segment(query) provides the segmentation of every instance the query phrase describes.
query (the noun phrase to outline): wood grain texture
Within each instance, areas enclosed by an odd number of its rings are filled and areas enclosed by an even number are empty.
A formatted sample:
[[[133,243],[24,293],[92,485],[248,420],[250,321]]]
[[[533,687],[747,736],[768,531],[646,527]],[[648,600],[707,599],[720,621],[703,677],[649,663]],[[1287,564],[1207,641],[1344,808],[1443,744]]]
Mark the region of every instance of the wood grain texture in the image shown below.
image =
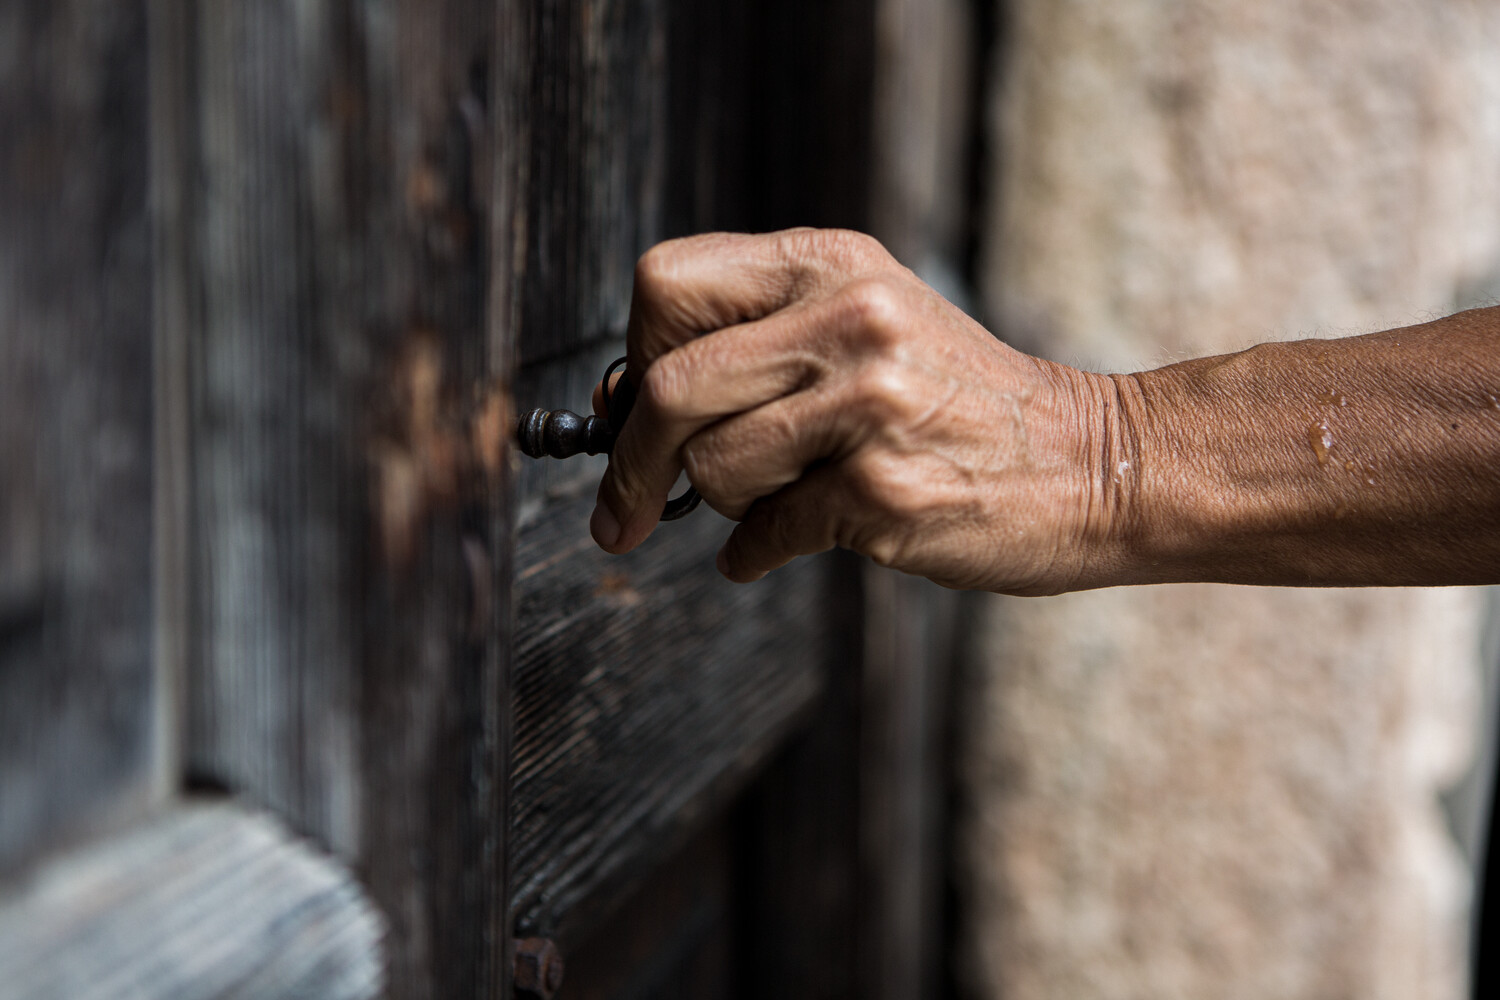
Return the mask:
[[[739,988],[743,997],[777,996],[799,1000],[833,1000],[861,996],[866,979],[865,929],[871,917],[865,909],[863,858],[861,852],[860,681],[863,656],[862,593],[850,583],[858,580],[860,561],[844,552],[829,559],[831,584],[824,620],[836,642],[827,662],[826,688],[806,726],[790,740],[737,804],[733,821],[740,839],[738,873]]]
[[[829,0],[811,5],[800,0],[766,0],[760,3],[750,42],[757,82],[746,123],[755,185],[755,228],[776,229],[805,225],[869,230],[870,220],[875,45],[875,0]]]
[[[515,740],[512,774],[512,906],[521,932],[576,941],[695,826],[728,800],[783,739],[817,694],[825,639],[820,606],[822,568],[814,561],[779,571],[761,584],[738,588],[718,576],[711,559],[728,525],[706,510],[664,527],[635,554],[614,558],[597,549],[586,532],[591,495],[560,504],[518,540],[516,585]]]
[[[735,838],[731,823],[722,818],[696,834],[673,856],[652,870],[643,886],[571,953],[562,994],[568,1000],[723,1000],[736,995],[733,883]]]
[[[183,489],[187,521],[188,779],[226,787],[268,807],[351,862],[390,921],[390,995],[404,998],[500,996],[505,987],[504,810],[509,539],[502,438],[504,399],[488,388],[509,363],[508,332],[493,330],[487,311],[496,136],[491,114],[497,28],[494,5],[480,1],[219,5],[157,0],[152,19],[158,54],[162,185],[175,195],[162,201],[163,337],[182,362],[172,403],[185,413]]]
[[[166,792],[151,654],[151,278],[148,186],[146,12],[140,0],[36,0],[5,4],[0,13],[0,790],[0,872],[79,832],[129,818]]]
[[[622,560],[603,555],[587,537],[588,512],[604,459],[526,462],[518,474],[515,629],[516,739],[512,773],[512,900],[519,933],[555,935],[571,948],[711,811],[724,805],[804,714],[819,688],[826,638],[821,613],[823,570],[816,564],[793,567],[756,588],[734,588],[717,576],[712,559],[730,526],[706,510],[666,527],[643,550]],[[516,405],[588,409],[590,392],[610,360],[620,355],[636,257],[660,238],[719,228],[753,228],[761,208],[755,166],[761,78],[755,67],[760,15],[747,5],[661,0],[576,0],[532,8],[526,23],[530,80],[521,142],[527,152],[511,206],[522,246],[511,283],[522,365],[514,389]]]
[[[864,658],[860,697],[860,850],[865,878],[862,891],[863,997],[896,999],[939,995],[949,987],[948,961],[951,950],[944,941],[951,781],[949,680],[952,675],[959,596],[928,581],[867,564],[863,572]]]
[[[661,212],[665,155],[665,0],[569,0],[536,5],[529,21],[532,57],[528,96],[532,125],[528,138],[528,187],[520,194],[526,207],[526,287],[519,317],[520,358],[523,364],[554,358],[623,329],[635,260],[644,249],[662,237]]]
[[[382,920],[345,869],[292,838],[278,823],[225,804],[179,806],[135,829],[52,861],[27,876],[0,904],[0,1000],[208,1000],[225,996],[253,1000],[315,997],[325,1000],[363,1000],[380,995]]]
[[[953,995],[949,876],[951,861],[953,672],[960,629],[973,617],[962,612],[959,595],[920,579],[866,565],[862,574],[864,663],[860,695],[861,851],[865,873],[862,935],[866,978],[860,994],[872,998]],[[981,147],[982,109],[993,9],[959,0],[878,0],[870,226],[890,251],[961,308],[971,301],[963,275],[977,193],[970,176]]]
[[[982,65],[987,53],[978,23],[983,15],[971,0],[877,0],[877,61],[874,106],[874,159],[871,171],[871,230],[899,260],[921,273],[931,268],[933,257],[959,263],[964,257],[972,212],[969,172],[977,142],[974,99],[984,84]]]

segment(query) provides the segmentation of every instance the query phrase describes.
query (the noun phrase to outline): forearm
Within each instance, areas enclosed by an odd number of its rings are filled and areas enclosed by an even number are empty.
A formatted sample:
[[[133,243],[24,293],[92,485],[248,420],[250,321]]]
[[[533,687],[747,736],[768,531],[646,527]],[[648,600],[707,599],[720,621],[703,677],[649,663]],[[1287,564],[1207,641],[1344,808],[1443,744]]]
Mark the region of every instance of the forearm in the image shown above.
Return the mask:
[[[1118,391],[1114,424],[1128,468],[1099,469],[1126,498],[1087,585],[1193,580],[1272,585],[1429,585],[1500,582],[1500,307],[1466,312],[1427,324],[1350,339],[1266,344],[1238,354],[1189,362],[1135,375],[1113,377]]]
[[[590,529],[603,548],[621,554],[641,544],[655,527],[672,486],[683,470],[710,507],[738,522],[719,556],[720,570],[733,581],[750,582],[796,557],[838,546],[953,587],[1033,594],[1133,583],[1195,581],[1291,585],[1451,584],[1500,582],[1500,308],[1469,312],[1422,326],[1346,340],[1275,344],[1129,376],[1095,375],[1021,355],[991,336],[866,237],[843,231],[795,230],[771,234],[710,234],[657,245],[638,264],[629,327],[627,376],[639,387],[635,407],[615,443]]]

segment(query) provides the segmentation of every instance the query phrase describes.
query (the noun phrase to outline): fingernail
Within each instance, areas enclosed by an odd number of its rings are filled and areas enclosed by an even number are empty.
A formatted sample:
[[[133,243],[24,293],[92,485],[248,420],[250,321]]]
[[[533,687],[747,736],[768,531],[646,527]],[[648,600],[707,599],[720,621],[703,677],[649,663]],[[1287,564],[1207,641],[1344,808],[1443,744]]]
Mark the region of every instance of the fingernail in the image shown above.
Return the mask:
[[[729,562],[726,549],[721,547],[717,554],[716,561],[716,565],[719,572],[723,575],[727,577],[729,573]]]
[[[621,533],[621,525],[605,503],[598,502],[591,517],[590,528],[593,537],[602,547],[611,548],[617,544]]]

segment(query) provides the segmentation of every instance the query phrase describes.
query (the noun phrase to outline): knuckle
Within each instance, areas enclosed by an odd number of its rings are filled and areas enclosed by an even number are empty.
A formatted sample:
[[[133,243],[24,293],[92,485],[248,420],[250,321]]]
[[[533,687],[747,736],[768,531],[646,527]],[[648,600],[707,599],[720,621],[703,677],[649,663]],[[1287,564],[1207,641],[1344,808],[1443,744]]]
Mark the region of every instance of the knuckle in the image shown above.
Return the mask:
[[[913,391],[912,377],[903,365],[892,361],[881,361],[867,366],[858,377],[858,385],[861,396],[867,399],[893,403],[907,400]]]
[[[845,480],[856,503],[862,508],[880,507],[885,503],[887,469],[886,464],[866,453],[859,453],[845,463]]]
[[[867,556],[879,565],[889,568],[897,567],[903,564],[903,548],[899,536],[887,533],[875,536],[867,545],[865,552]]]
[[[850,326],[869,346],[887,350],[893,347],[900,341],[902,304],[901,294],[891,281],[884,278],[864,278],[847,284],[839,296],[839,303]]]
[[[871,426],[884,427],[902,422],[908,418],[913,407],[914,385],[910,373],[899,363],[884,361],[868,364],[855,380],[854,386],[858,409]]]
[[[825,231],[834,247],[839,251],[841,256],[853,263],[871,265],[884,262],[889,256],[880,241],[866,233],[843,229]]]
[[[669,293],[678,273],[681,256],[681,246],[677,240],[659,243],[650,248],[639,257],[635,269],[635,283],[637,290],[648,297],[663,296]]]
[[[908,470],[900,459],[883,451],[861,452],[848,461],[846,476],[849,488],[859,507],[887,521],[905,521],[917,518],[927,506],[924,489],[911,478]]]
[[[726,480],[724,465],[718,449],[711,443],[694,439],[685,444],[680,452],[684,470],[693,486],[710,501],[728,499],[728,484]]]
[[[645,407],[656,417],[667,418],[677,413],[683,405],[688,388],[688,377],[684,363],[678,354],[668,354],[660,357],[648,367],[642,378],[637,397],[636,405]]]

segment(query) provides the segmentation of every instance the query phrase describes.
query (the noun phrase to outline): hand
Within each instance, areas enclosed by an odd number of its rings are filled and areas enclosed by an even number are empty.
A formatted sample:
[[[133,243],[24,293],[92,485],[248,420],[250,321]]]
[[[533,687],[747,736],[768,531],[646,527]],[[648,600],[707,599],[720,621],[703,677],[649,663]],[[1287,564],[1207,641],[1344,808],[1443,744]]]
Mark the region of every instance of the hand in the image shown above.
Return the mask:
[[[1123,502],[1118,463],[1124,461],[1112,380],[1030,357],[1008,348],[893,259],[874,239],[846,231],[795,230],[767,235],[712,234],[662,243],[646,253],[637,265],[628,333],[628,376],[638,381],[638,398],[611,456],[590,528],[599,545],[611,552],[627,552],[648,537],[681,470],[715,510],[739,522],[719,555],[719,569],[733,581],[750,582],[796,557],[839,546],[948,586],[1022,593],[1049,593],[1096,584],[1108,539]]]

